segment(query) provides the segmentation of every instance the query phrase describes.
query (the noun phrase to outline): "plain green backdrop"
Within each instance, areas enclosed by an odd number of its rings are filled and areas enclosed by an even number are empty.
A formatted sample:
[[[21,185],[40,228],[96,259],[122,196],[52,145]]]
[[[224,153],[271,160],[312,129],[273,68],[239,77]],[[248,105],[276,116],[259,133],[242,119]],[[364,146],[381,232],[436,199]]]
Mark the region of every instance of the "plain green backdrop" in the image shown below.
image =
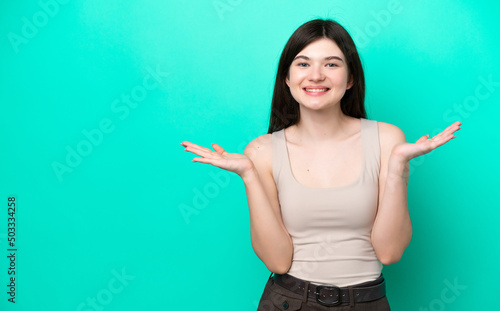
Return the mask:
[[[267,133],[271,99],[278,59],[287,40],[297,27],[313,18],[333,18],[345,26],[358,44],[367,80],[366,106],[368,118],[400,126],[410,143],[427,134],[435,135],[456,120],[464,123],[456,138],[435,151],[411,161],[408,197],[414,232],[412,241],[400,261],[383,269],[392,310],[493,310],[497,299],[500,254],[498,224],[500,203],[497,126],[500,88],[499,52],[500,6],[498,1],[367,1],[274,1],[252,0],[162,1],[40,1],[2,1],[0,12],[0,310],[82,310],[255,310],[270,272],[251,250],[248,207],[243,183],[237,175],[206,164],[190,162],[195,155],[184,151],[180,143],[185,140],[207,147],[216,142],[228,151],[241,153],[250,140]],[[8,197],[16,197],[15,304],[9,301]]]

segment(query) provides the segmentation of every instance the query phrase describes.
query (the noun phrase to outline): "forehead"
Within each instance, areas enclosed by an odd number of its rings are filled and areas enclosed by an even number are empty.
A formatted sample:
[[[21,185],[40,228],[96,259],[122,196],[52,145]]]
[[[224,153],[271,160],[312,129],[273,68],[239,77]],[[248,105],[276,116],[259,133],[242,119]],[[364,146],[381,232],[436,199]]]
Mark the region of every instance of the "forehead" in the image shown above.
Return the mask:
[[[300,51],[297,55],[302,55],[306,56],[310,58],[322,58],[330,56],[338,56],[344,59],[346,58],[338,46],[333,40],[326,38],[322,38],[317,40],[316,40],[307,45],[304,49]]]

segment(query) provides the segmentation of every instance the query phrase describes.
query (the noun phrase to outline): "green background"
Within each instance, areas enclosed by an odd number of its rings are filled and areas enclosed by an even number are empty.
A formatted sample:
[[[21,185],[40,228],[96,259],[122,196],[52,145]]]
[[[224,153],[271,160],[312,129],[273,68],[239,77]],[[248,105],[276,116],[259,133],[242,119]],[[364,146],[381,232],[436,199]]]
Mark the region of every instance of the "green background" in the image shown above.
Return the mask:
[[[334,18],[350,31],[358,46],[365,69],[367,85],[366,104],[368,118],[397,125],[412,143],[425,134],[435,135],[457,119],[464,123],[456,139],[428,154],[411,161],[408,197],[414,232],[412,241],[399,262],[383,269],[392,310],[491,310],[496,303],[499,248],[498,137],[493,123],[499,113],[500,76],[498,35],[500,4],[496,1],[331,1],[275,1],[253,0],[187,1],[41,1],[3,1],[0,5],[0,213],[0,310],[255,310],[269,273],[253,252],[250,239],[248,207],[243,183],[237,175],[203,163],[191,163],[194,154],[185,152],[180,143],[185,140],[207,147],[216,142],[228,151],[241,153],[250,140],[267,132],[272,91],[278,59],[287,39],[299,25],[313,18]],[[16,304],[8,303],[7,197],[16,196]],[[459,289],[449,289],[456,282]]]

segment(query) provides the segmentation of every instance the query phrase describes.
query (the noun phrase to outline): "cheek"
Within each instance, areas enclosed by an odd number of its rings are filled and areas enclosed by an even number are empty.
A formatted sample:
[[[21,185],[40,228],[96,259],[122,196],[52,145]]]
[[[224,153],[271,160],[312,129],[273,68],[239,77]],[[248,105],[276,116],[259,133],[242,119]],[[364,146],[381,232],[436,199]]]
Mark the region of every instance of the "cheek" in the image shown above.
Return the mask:
[[[299,70],[297,70],[291,69],[289,72],[289,76],[288,76],[290,85],[291,84],[295,84],[299,83],[304,79],[305,75],[305,73]]]
[[[333,84],[344,87],[346,87],[348,82],[348,78],[347,74],[343,73],[339,73],[331,76],[330,79],[331,80]]]

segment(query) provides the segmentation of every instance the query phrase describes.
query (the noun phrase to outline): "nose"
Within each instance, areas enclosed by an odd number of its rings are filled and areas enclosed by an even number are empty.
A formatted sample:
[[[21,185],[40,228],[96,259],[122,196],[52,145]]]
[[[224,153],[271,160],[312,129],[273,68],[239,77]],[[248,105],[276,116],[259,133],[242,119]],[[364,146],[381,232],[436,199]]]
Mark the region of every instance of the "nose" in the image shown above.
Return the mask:
[[[311,70],[310,72],[309,79],[312,81],[319,81],[324,80],[325,77],[322,71],[322,67],[320,66],[311,66]]]

